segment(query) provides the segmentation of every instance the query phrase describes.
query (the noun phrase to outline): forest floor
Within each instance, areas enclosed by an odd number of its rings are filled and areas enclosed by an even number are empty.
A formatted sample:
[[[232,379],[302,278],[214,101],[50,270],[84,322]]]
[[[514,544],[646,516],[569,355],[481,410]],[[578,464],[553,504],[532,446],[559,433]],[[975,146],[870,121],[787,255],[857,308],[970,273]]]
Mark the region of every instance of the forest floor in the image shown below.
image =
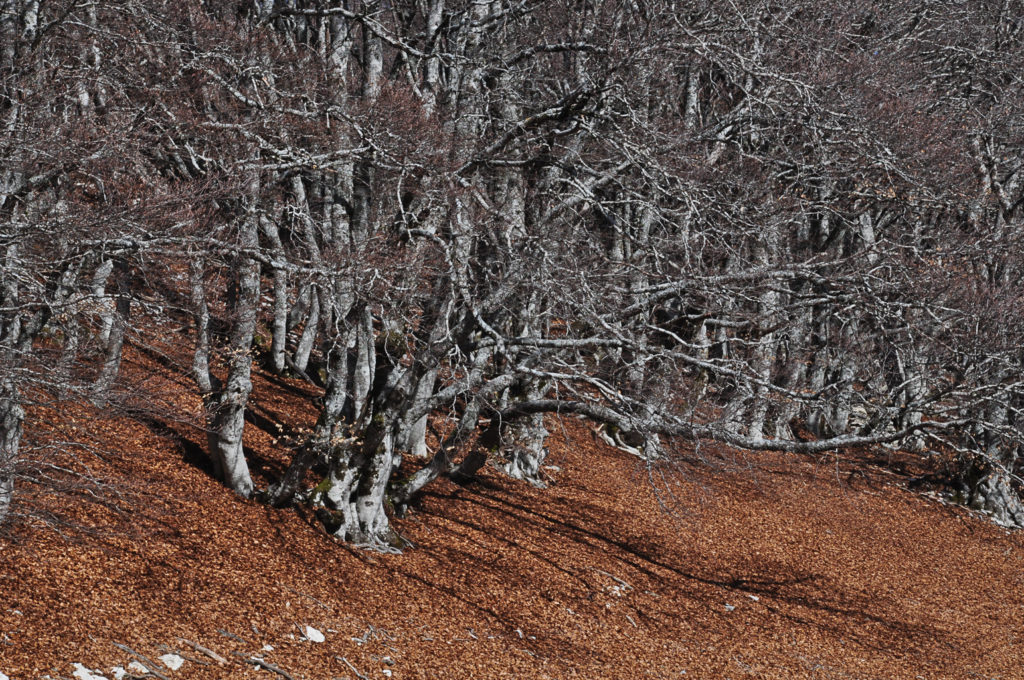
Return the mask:
[[[62,534],[24,524],[0,538],[0,672],[12,679],[73,677],[78,663],[112,677],[111,669],[139,659],[168,678],[410,679],[415,678],[1024,678],[1024,538],[907,488],[915,469],[899,455],[885,451],[814,458],[769,453],[743,454],[712,448],[681,450],[672,462],[649,467],[635,457],[605,445],[575,417],[551,421],[550,488],[537,489],[487,468],[478,482],[465,487],[437,481],[410,514],[394,524],[414,546],[399,555],[371,553],[341,544],[323,533],[311,515],[294,509],[278,510],[240,499],[211,479],[198,431],[183,423],[137,420],[67,403],[58,414],[39,406],[30,413],[37,440],[55,443],[56,456],[72,456],[109,484],[104,503],[37,495],[37,510],[56,503],[69,521],[93,530],[66,528]],[[264,484],[286,463],[287,436],[297,436],[316,419],[311,392],[302,383],[259,375],[247,441],[257,483]],[[137,356],[127,370],[141,383],[161,383],[165,412],[196,413],[198,405],[187,382]],[[174,672],[155,659],[172,650],[187,660]],[[94,448],[60,450],[61,441],[93,442]]]

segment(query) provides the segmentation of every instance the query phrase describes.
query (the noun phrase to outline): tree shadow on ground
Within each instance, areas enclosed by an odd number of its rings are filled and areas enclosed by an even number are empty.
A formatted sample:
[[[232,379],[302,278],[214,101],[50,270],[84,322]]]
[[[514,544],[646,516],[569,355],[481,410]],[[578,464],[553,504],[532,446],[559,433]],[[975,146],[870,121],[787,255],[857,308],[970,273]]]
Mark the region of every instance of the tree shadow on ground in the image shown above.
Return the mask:
[[[573,546],[573,555],[587,555],[592,564],[605,564],[613,560],[650,584],[669,589],[689,601],[720,609],[729,596],[755,597],[769,617],[777,617],[797,625],[811,627],[838,639],[844,639],[877,652],[892,654],[894,648],[936,646],[949,650],[954,647],[942,631],[929,624],[892,613],[892,603],[879,598],[842,592],[825,574],[816,573],[784,563],[753,565],[733,564],[722,567],[680,553],[655,540],[640,538],[625,540],[616,537],[618,527],[594,515],[599,508],[564,499],[546,499],[545,506],[554,506],[549,512],[499,490],[477,487],[437,498],[447,505],[442,511],[422,507],[419,512],[452,523],[454,531],[472,539],[475,549],[454,549],[440,540],[422,549],[432,551],[439,562],[453,560],[478,573],[491,572],[495,578],[511,578],[506,564],[497,564],[486,556],[506,549],[521,552],[572,579],[579,587],[594,590],[587,576],[588,565],[564,566],[562,552],[555,552],[551,545]],[[652,625],[671,628],[682,622],[682,616],[660,611],[660,621],[648,619]],[[516,576],[528,584],[539,569],[522,568]],[[554,544],[534,537],[545,534],[558,537]],[[722,598],[713,596],[707,588],[724,592]],[[515,528],[501,535],[501,525]]]

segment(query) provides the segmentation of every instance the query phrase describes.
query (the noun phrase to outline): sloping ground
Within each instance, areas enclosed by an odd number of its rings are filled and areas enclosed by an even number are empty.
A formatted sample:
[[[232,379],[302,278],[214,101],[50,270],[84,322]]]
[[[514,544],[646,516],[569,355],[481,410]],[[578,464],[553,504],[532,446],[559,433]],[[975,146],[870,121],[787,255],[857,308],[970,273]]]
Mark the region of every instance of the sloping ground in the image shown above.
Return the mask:
[[[118,478],[123,515],[92,506],[69,508],[83,522],[107,527],[101,533],[64,539],[51,532],[18,533],[0,542],[0,671],[15,679],[72,676],[74,662],[105,672],[134,658],[123,646],[151,660],[172,649],[189,658],[177,672],[152,663],[170,678],[287,677],[243,661],[255,656],[292,678],[683,678],[1024,678],[1024,540],[1019,536],[895,486],[898,476],[874,466],[853,474],[847,464],[772,454],[741,456],[718,451],[696,453],[671,467],[648,470],[633,457],[598,443],[584,424],[572,418],[553,424],[552,487],[540,491],[487,470],[481,483],[461,488],[444,481],[432,486],[418,509],[396,525],[417,546],[402,555],[379,555],[349,548],[324,535],[313,519],[294,510],[279,511],[238,499],[207,476],[196,433],[178,425],[166,430],[79,410],[62,416],[60,427],[95,436],[115,454],[89,460],[96,471]],[[299,385],[261,380],[249,441],[257,468],[274,471],[283,463],[274,429],[310,425],[314,414]],[[325,634],[322,644],[302,639],[308,625]],[[180,391],[177,406],[194,412],[196,404]],[[228,660],[222,664],[187,643],[203,646]]]

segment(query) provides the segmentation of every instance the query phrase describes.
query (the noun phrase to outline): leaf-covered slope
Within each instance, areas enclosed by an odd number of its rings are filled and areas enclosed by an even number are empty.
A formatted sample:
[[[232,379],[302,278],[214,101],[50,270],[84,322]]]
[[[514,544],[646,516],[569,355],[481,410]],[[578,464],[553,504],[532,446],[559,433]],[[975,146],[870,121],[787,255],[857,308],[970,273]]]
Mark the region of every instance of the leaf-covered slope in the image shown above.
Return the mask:
[[[402,678],[633,678],[724,677],[904,678],[1021,677],[1024,546],[1021,537],[898,487],[899,476],[860,461],[857,474],[831,456],[820,459],[701,450],[704,463],[649,470],[633,457],[599,443],[583,423],[571,417],[552,423],[551,486],[542,491],[487,470],[479,483],[465,487],[438,481],[398,528],[416,546],[401,555],[383,555],[352,549],[326,536],[311,517],[242,500],[209,477],[185,427],[178,438],[132,422],[79,411],[59,425],[91,433],[113,454],[88,459],[93,470],[117,481],[122,515],[92,505],[69,509],[71,517],[108,528],[67,541],[51,532],[17,532],[0,545],[0,670],[13,679],[72,676],[74,662],[106,672],[134,659],[120,644],[152,660],[173,648],[190,659],[180,671],[160,670],[170,678],[284,677],[244,661],[257,657],[294,678]],[[263,420],[248,428],[248,454],[266,469],[279,469],[284,460],[272,434],[277,422],[298,428],[314,415],[292,384],[260,380],[255,398]],[[324,633],[325,643],[302,640],[307,625]],[[228,661],[223,665],[188,643],[208,648]]]

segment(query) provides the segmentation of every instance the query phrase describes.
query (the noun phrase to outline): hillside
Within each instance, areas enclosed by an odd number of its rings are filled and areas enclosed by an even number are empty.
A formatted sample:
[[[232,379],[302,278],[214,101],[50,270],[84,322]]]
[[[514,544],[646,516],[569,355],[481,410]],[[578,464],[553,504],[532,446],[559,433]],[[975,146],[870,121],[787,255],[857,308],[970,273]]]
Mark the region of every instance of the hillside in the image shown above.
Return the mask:
[[[1021,537],[901,487],[906,477],[897,455],[853,460],[710,450],[681,452],[677,463],[648,470],[634,457],[604,445],[575,417],[551,422],[551,487],[541,490],[486,469],[479,483],[463,487],[439,480],[397,529],[416,546],[397,556],[355,550],[326,536],[313,517],[242,500],[211,478],[192,430],[109,417],[74,406],[58,421],[81,441],[93,438],[106,453],[87,457],[94,474],[108,476],[120,514],[93,504],[63,508],[73,517],[102,529],[94,533],[17,530],[0,543],[0,670],[12,679],[71,677],[77,663],[109,673],[134,659],[125,647],[152,660],[173,649],[189,660],[176,672],[156,665],[167,678],[293,678],[546,678],[1021,678],[1024,652],[1024,542]],[[267,429],[301,427],[316,415],[301,384],[260,375],[246,444],[257,471],[278,470],[284,458]],[[324,643],[302,640],[308,625],[323,633]],[[160,377],[137,359],[130,373]],[[228,661],[222,665],[188,643],[208,648]],[[282,674],[243,663],[257,656]],[[188,409],[187,391],[177,401]]]
[[[2,0],[0,33],[0,680],[259,677],[289,680],[411,678],[1022,678],[1024,455],[1024,0],[893,2],[592,0]]]

